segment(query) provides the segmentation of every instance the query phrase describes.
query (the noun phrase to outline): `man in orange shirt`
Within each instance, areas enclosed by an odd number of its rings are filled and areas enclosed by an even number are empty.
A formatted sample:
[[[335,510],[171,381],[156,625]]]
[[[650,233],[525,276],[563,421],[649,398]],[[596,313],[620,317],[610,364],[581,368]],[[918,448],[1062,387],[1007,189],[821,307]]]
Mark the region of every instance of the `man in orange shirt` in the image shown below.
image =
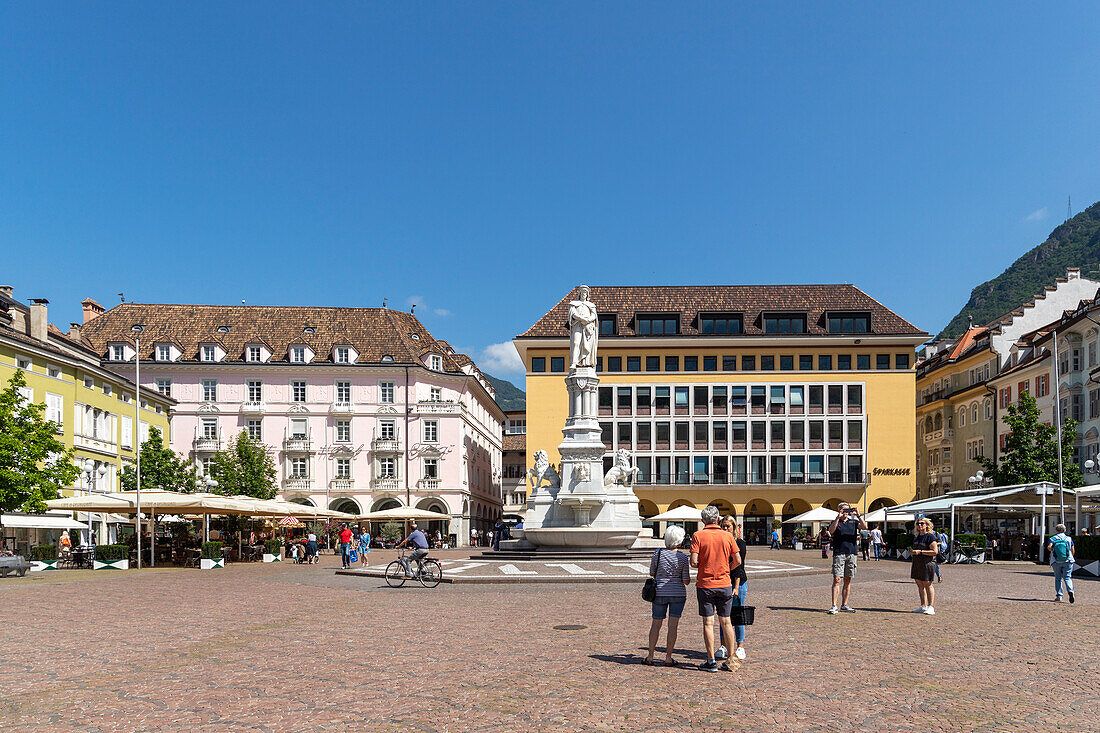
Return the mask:
[[[703,620],[703,633],[707,658],[700,668],[713,673],[719,669],[715,659],[715,641],[711,618],[717,613],[722,633],[730,639],[734,639],[734,631],[730,619],[733,597],[732,582],[730,572],[740,565],[740,553],[732,534],[721,529],[718,525],[720,513],[716,506],[707,506],[701,513],[704,528],[693,535],[691,542],[690,565],[698,569],[696,582],[699,613]],[[729,669],[728,662],[723,662],[722,669]]]

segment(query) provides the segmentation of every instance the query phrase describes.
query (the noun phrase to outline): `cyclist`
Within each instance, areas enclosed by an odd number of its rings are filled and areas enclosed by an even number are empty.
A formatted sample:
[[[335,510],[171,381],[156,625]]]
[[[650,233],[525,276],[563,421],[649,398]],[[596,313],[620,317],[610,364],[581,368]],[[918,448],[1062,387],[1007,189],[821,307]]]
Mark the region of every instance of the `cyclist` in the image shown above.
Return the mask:
[[[399,548],[410,542],[417,548],[411,552],[409,556],[401,561],[407,577],[411,577],[410,570],[409,561],[415,560],[417,564],[417,574],[419,574],[422,568],[422,559],[428,555],[428,544],[427,539],[423,531],[419,530],[415,521],[410,523],[411,529],[410,534],[395,547]]]

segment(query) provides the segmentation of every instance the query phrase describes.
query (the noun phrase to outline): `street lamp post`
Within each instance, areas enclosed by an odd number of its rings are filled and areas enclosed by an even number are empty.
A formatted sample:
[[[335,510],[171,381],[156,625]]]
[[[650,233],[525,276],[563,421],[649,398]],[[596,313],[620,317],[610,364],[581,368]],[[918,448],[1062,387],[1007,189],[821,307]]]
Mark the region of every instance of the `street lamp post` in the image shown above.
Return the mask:
[[[1056,436],[1058,468],[1058,479],[1060,514],[1060,522],[1064,524],[1065,520],[1063,477],[1062,432],[1062,416],[1060,398],[1060,368],[1057,330],[1053,329],[1051,333],[1053,342],[1054,373],[1055,377],[1054,412],[1056,431]],[[1045,536],[1047,529],[1044,523],[1041,536]]]
[[[207,487],[208,492],[213,493],[213,489],[218,486],[218,481],[209,476],[205,476],[204,479],[205,486]],[[204,516],[204,542],[209,542],[209,513]]]
[[[136,530],[137,564],[139,571],[142,566],[141,527],[141,483],[140,460],[141,443],[140,414],[140,335],[144,330],[144,324],[133,324],[130,331],[135,334],[135,400],[135,423],[134,427],[136,438],[135,442],[136,510]]]

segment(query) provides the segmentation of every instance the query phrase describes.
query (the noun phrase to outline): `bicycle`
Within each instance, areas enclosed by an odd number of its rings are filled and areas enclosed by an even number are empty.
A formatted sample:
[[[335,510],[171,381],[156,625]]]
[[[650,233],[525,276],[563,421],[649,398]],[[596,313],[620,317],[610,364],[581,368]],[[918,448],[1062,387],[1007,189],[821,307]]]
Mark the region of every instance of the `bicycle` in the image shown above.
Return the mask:
[[[391,562],[386,569],[385,578],[388,585],[395,588],[403,586],[406,581],[410,579],[418,580],[425,587],[434,588],[442,581],[442,571],[440,563],[434,559],[426,557],[420,559],[420,567],[416,569],[410,568],[406,572],[406,567],[410,565],[409,556],[412,551],[408,548],[401,548],[398,559]]]

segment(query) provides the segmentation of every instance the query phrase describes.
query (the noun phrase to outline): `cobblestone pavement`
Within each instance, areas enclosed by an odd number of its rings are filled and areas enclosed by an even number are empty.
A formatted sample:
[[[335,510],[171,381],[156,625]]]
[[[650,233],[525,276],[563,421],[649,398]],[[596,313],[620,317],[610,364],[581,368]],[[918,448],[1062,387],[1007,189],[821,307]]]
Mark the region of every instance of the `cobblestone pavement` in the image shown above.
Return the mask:
[[[918,601],[905,564],[890,561],[861,563],[851,599],[858,613],[827,616],[829,578],[825,574],[752,579],[748,596],[759,612],[747,639],[748,659],[733,672],[709,674],[687,665],[674,669],[643,666],[649,612],[634,585],[463,585],[390,589],[377,579],[335,576],[338,560],[326,555],[321,566],[245,565],[218,570],[68,571],[0,581],[2,672],[0,676],[0,731],[526,731],[913,730],[1100,730],[1100,580],[1077,580],[1078,603],[1054,605],[1050,572],[1033,565],[949,567],[938,589],[936,617],[908,613]],[[699,619],[688,606],[677,647],[678,659],[693,666],[700,658]],[[755,558],[822,566],[812,552],[756,550]],[[566,623],[587,628],[555,630]]]

